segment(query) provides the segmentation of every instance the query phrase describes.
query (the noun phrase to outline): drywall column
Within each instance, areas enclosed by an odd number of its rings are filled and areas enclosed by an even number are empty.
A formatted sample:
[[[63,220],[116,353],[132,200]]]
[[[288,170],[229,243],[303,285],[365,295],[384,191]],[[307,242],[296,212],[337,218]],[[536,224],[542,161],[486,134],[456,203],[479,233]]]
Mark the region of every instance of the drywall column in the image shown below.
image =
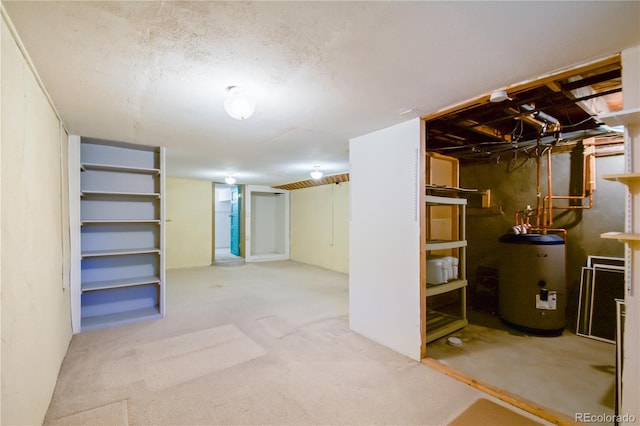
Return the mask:
[[[630,243],[631,253],[631,266],[629,279],[631,280],[632,294],[625,296],[626,312],[624,338],[624,364],[622,380],[623,381],[621,415],[627,414],[635,416],[636,421],[640,421],[640,275],[640,242],[635,241]],[[622,52],[622,66],[623,102],[625,111],[638,110],[640,106],[640,45]],[[640,173],[640,125],[636,120],[635,124],[625,129],[628,145],[632,150],[627,172]],[[631,195],[631,206],[630,229],[624,231],[640,234],[640,186],[636,184],[629,187]]]
[[[51,399],[61,364],[72,336],[68,277],[70,261],[68,240],[69,236],[66,177],[66,134],[61,121],[1,4],[2,13],[1,32],[1,69],[0,73],[1,101],[1,166],[1,266],[2,295],[1,304],[1,362],[2,380],[0,405],[2,409],[0,424],[42,424]]]
[[[213,195],[212,182],[200,180],[173,178],[166,178],[166,216],[167,220],[166,227],[166,269],[204,266],[211,265],[213,240],[212,224],[213,220]]]
[[[2,220],[2,190],[0,184],[0,339],[2,335],[2,269],[2,251],[1,236],[3,231]],[[2,54],[0,54],[0,144],[2,140],[2,126],[1,122],[2,114],[2,82]],[[3,384],[2,373],[2,344],[0,340],[0,384]],[[2,23],[2,27],[0,29],[0,51],[1,53],[4,37],[4,23]],[[2,420],[2,393],[0,390],[0,423]],[[2,150],[0,145],[0,176],[2,176]],[[0,5],[2,9],[2,16],[4,16],[4,8]]]
[[[350,329],[411,358],[421,360],[420,301],[420,222],[421,218],[420,199],[420,168],[423,161],[421,154],[420,119],[416,119],[350,140],[350,192],[351,212],[349,226],[350,261],[349,266],[349,295]]]

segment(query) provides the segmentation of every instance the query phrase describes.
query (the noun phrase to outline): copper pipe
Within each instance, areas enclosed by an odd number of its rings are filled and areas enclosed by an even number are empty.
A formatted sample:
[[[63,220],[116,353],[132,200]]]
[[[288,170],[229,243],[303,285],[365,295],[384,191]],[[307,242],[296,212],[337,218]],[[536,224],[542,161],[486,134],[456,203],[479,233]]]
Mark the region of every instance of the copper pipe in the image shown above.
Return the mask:
[[[587,150],[583,157],[583,166],[582,179],[583,183],[582,188],[582,194],[574,196],[553,195],[549,198],[553,199],[574,200],[583,200],[587,195],[585,182],[587,178],[587,169],[589,172],[589,183],[588,181],[589,191],[588,198],[589,204],[585,206],[556,206],[555,209],[589,209],[593,207],[593,193],[595,190],[595,151],[591,145],[591,149]],[[550,196],[546,196],[545,200],[549,197]]]
[[[575,196],[553,195],[552,182],[551,147],[548,147],[547,154],[547,188],[548,194],[541,198],[541,158],[544,153],[536,156],[536,173],[537,177],[536,188],[536,226],[529,229],[533,230],[540,231],[544,234],[548,231],[561,232],[566,237],[566,230],[550,228],[553,223],[553,208],[560,209],[589,209],[593,207],[593,193],[595,190],[595,149],[591,143],[587,142],[590,149],[586,149],[583,156],[582,187],[582,194]],[[587,185],[584,184],[587,178],[587,169],[589,178],[588,185],[589,190],[588,197],[589,202],[587,206],[553,206],[553,199],[576,200],[583,200],[587,195]],[[530,221],[529,217],[524,215],[520,218],[520,211],[515,211],[515,226],[530,227]]]
[[[547,152],[547,165],[548,195],[549,199],[548,204],[548,219],[545,225],[545,229],[548,225],[550,227],[553,223],[553,215],[552,211],[553,207],[552,182],[552,174],[551,155],[552,147],[550,146]]]
[[[536,196],[536,227],[540,228],[540,219],[542,211],[541,208],[541,174],[540,155],[536,155],[536,167],[537,173]],[[538,150],[539,148],[539,140],[538,142]]]

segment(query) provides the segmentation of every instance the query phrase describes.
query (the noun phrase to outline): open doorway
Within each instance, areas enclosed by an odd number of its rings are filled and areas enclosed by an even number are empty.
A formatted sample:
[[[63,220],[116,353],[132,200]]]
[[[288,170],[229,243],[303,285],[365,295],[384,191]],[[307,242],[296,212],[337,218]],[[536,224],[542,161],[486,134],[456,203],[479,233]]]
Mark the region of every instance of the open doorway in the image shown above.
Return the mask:
[[[214,236],[213,265],[231,265],[244,263],[244,254],[242,248],[241,227],[242,207],[242,188],[240,185],[214,184]]]
[[[454,273],[453,278],[465,280],[457,290],[450,278],[428,277],[435,272],[448,273],[436,267],[446,263],[442,258],[429,258],[431,267],[427,274],[426,331],[432,334],[425,351],[429,363],[470,382],[487,384],[502,394],[517,395],[520,401],[573,418],[576,413],[592,410],[612,415],[619,409],[615,391],[619,385],[615,341],[616,325],[616,300],[624,296],[613,292],[623,286],[608,286],[608,295],[596,292],[595,278],[583,288],[590,290],[590,306],[607,304],[606,313],[589,312],[590,321],[607,330],[608,341],[585,338],[579,327],[583,290],[582,279],[590,255],[618,258],[624,257],[624,248],[615,241],[602,241],[599,236],[611,229],[624,229],[624,187],[604,177],[623,173],[625,161],[621,131],[602,125],[597,116],[619,110],[621,98],[620,62],[614,57],[598,64],[508,89],[505,99],[496,98],[500,91],[455,110],[424,117],[426,150],[459,161],[459,181],[433,182],[427,173],[427,183],[439,186],[459,186],[470,192],[447,193],[449,205],[466,197],[466,214],[461,215],[467,235],[452,234],[465,249],[458,262],[465,261],[466,273]],[[444,228],[442,216],[433,211],[427,217],[427,242],[448,237],[432,234]],[[563,249],[554,255],[548,242],[539,253],[531,250],[543,247],[532,238],[548,233],[561,237]],[[461,326],[452,332],[432,321],[434,310],[455,316]],[[457,299],[435,299],[448,287],[463,295]],[[432,196],[426,201],[432,205],[445,202]],[[544,294],[558,293],[547,305]],[[527,241],[527,246],[516,247],[515,242]],[[564,260],[563,265],[552,264],[551,260]],[[436,334],[439,329],[447,332],[442,337]],[[440,189],[427,189],[431,196]],[[464,306],[462,316],[459,307],[453,301]]]

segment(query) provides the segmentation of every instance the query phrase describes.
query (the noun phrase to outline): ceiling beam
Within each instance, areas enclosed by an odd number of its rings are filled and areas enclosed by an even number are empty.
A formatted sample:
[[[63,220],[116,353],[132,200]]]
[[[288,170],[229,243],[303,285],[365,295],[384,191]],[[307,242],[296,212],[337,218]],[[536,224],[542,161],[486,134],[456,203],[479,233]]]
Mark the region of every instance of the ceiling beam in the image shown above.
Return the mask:
[[[562,91],[569,91],[599,83],[606,81],[615,79],[621,77],[621,69],[618,68],[611,71],[578,80],[572,82],[566,83],[562,85]]]
[[[495,128],[485,125],[479,123],[472,120],[462,120],[457,123],[461,124],[466,128],[483,135],[499,139],[506,142],[511,142],[511,135],[502,133],[501,131]]]
[[[615,65],[619,66],[621,62],[621,54],[616,54],[581,66],[563,70],[532,80],[526,81],[505,87],[500,90],[505,90],[510,94],[525,91],[537,86],[545,85],[548,83],[564,79],[589,72],[605,66]],[[454,112],[459,112],[463,110],[489,102],[490,93],[483,95],[420,117],[426,121],[432,120]]]

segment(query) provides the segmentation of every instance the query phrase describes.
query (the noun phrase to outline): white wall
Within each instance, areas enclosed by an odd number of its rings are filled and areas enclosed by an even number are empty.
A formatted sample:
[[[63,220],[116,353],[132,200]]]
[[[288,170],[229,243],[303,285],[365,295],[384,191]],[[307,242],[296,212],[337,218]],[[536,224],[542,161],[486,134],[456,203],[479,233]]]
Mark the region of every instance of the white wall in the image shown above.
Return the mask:
[[[283,236],[282,231],[282,218],[281,209],[278,209],[279,200],[279,196],[272,193],[253,192],[251,196],[252,217],[251,228],[252,237],[251,253],[255,255],[281,253],[279,249],[282,245]]]
[[[167,219],[165,230],[166,246],[166,269],[193,267],[210,265],[212,260],[213,234],[212,230],[213,222],[213,193],[212,182],[201,180],[174,178],[166,178],[165,215]]]
[[[420,120],[415,119],[395,126],[352,139],[350,143],[350,192],[351,208],[349,252],[349,304],[351,329],[373,340],[416,360],[421,358],[420,301],[420,208],[419,204]]]
[[[245,188],[244,206],[245,228],[245,245],[246,249],[245,260],[249,262],[254,261],[280,260],[289,259],[290,244],[289,229],[290,218],[289,207],[289,191],[264,186],[248,185]]]
[[[67,175],[67,136],[59,119],[46,94],[17,44],[19,40],[12,35],[10,22],[2,9],[0,92],[1,130],[0,168],[1,176],[1,249],[1,362],[2,384],[0,405],[2,409],[0,424],[42,424],[56,383],[58,372],[72,335],[70,315],[69,274],[70,265],[69,244],[69,221]]]
[[[324,185],[290,191],[291,227],[291,259],[296,261],[326,268],[332,270],[345,273],[349,273],[349,181],[337,184]]]

